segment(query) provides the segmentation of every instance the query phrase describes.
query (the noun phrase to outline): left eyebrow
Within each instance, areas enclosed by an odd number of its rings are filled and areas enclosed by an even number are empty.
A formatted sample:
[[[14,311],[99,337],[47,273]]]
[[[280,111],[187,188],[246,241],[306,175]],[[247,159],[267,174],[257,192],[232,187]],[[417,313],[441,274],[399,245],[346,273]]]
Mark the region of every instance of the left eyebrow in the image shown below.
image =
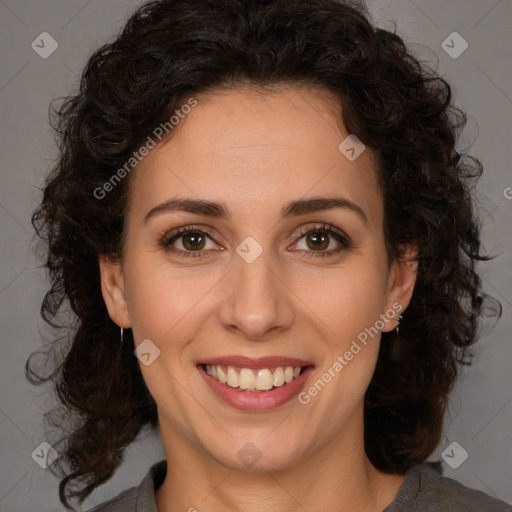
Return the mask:
[[[313,212],[338,208],[347,209],[357,214],[363,221],[366,226],[369,227],[369,220],[363,209],[353,202],[345,198],[339,197],[312,197],[314,198],[301,199],[290,203],[282,209],[281,214],[282,218],[301,215]]]
[[[153,217],[157,215],[174,211],[180,211],[226,220],[231,217],[231,213],[226,204],[213,201],[204,200],[200,200],[189,198],[181,199],[173,198],[155,206],[144,216],[144,223],[146,223]],[[355,203],[345,198],[339,197],[312,197],[314,198],[301,199],[291,202],[281,209],[281,218],[287,218],[297,216],[319,211],[340,208],[347,209],[355,213],[362,219],[366,226],[369,226],[369,220],[362,208]]]

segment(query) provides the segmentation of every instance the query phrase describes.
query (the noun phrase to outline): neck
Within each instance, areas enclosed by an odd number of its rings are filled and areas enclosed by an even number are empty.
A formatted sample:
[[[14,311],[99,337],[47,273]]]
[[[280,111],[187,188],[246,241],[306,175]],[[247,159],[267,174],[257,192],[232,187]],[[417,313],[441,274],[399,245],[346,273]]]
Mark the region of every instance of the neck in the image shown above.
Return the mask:
[[[316,448],[311,456],[302,455],[299,462],[276,470],[242,470],[229,467],[218,462],[197,445],[166,424],[162,434],[167,462],[167,472],[164,482],[156,491],[156,499],[159,512],[176,512],[180,511],[217,512],[228,510],[235,512],[259,512],[270,511],[295,512],[299,510],[361,510],[367,512],[380,512],[393,501],[403,480],[403,475],[388,475],[377,470],[366,457],[362,435],[354,437],[347,426],[330,442]],[[353,430],[362,433],[361,425]]]

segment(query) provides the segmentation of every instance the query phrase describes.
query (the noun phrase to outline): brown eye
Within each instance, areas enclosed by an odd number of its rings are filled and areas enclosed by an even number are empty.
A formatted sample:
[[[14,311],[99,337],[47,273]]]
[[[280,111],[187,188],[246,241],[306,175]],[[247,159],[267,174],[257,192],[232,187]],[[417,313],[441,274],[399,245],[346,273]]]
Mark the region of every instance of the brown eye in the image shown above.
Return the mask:
[[[223,247],[215,243],[214,236],[209,230],[192,226],[185,226],[177,229],[168,234],[161,239],[160,244],[164,250],[177,256],[184,257],[202,258],[212,253],[223,249]]]
[[[199,232],[192,232],[181,235],[183,247],[187,250],[192,250],[190,251],[199,250],[203,250],[206,240],[205,236]]]
[[[302,230],[299,234],[300,236],[292,246],[292,250],[302,253],[302,255],[309,258],[318,257],[335,256],[343,251],[352,247],[351,239],[341,231],[335,229],[330,225],[324,224],[320,226],[314,226]]]
[[[317,250],[325,250],[329,245],[330,240],[329,239],[329,235],[323,232],[319,231],[312,231],[306,235],[306,243],[310,249]]]

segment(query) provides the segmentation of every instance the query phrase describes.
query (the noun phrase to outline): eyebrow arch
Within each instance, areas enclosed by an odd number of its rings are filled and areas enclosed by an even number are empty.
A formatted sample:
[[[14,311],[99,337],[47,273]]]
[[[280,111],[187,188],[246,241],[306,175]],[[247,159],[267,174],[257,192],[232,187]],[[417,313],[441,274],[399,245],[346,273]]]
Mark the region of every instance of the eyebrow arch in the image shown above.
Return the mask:
[[[174,198],[159,204],[152,208],[144,217],[144,223],[147,223],[151,218],[161,214],[176,211],[181,211],[226,220],[231,217],[231,213],[226,204],[212,201],[187,198],[183,199]],[[370,226],[368,218],[362,209],[355,203],[347,199],[340,197],[311,197],[313,198],[301,199],[291,202],[281,209],[281,218],[288,218],[318,211],[340,208],[351,210],[355,213],[362,219],[366,226]]]
[[[144,223],[146,223],[153,217],[160,214],[176,211],[180,211],[216,218],[227,220],[231,215],[229,209],[225,204],[206,200],[186,199],[176,199],[178,198],[168,200],[153,207],[144,217]]]
[[[369,226],[369,220],[362,208],[355,203],[345,198],[339,197],[314,197],[310,198],[297,200],[290,203],[282,209],[281,216],[284,218],[301,215],[313,212],[338,208],[348,209],[358,215],[367,227]]]

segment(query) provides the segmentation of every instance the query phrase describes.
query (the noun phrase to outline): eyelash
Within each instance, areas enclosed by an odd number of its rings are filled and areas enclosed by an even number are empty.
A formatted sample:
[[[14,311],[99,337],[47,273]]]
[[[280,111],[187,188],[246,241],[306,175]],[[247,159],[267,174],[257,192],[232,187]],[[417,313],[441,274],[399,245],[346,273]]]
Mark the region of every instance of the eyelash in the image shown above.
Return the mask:
[[[305,251],[304,257],[310,258],[325,257],[333,256],[342,251],[352,247],[352,242],[348,236],[332,229],[332,225],[327,224],[323,224],[319,226],[310,226],[300,229],[296,243],[309,233],[316,232],[322,232],[333,237],[343,247],[336,249],[332,249],[328,251]],[[203,258],[205,250],[197,251],[184,251],[180,249],[174,249],[171,244],[182,236],[189,233],[196,233],[206,235],[211,241],[215,242],[213,235],[210,231],[204,228],[199,229],[193,226],[187,226],[178,228],[167,235],[161,240],[161,245],[166,251],[171,252],[180,257],[187,258]]]

